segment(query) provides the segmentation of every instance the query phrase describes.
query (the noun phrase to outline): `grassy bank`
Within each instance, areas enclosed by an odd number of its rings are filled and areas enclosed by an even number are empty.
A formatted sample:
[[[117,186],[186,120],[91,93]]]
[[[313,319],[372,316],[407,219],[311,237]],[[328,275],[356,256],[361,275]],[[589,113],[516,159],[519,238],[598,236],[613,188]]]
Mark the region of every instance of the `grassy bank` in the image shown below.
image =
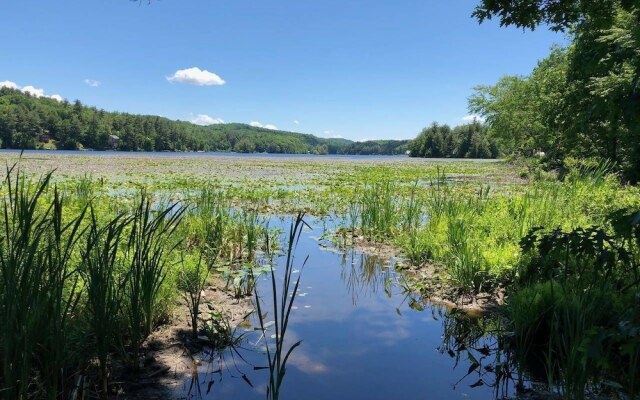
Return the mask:
[[[638,188],[624,186],[604,168],[574,168],[561,181],[551,176],[537,176],[517,165],[500,162],[475,162],[408,160],[305,158],[284,159],[115,155],[111,156],[39,154],[24,155],[2,154],[7,165],[19,164],[4,174],[1,254],[0,315],[4,322],[0,345],[2,376],[0,386],[10,398],[57,397],[71,393],[80,382],[93,382],[95,393],[114,390],[110,372],[117,365],[136,371],[144,359],[149,333],[169,319],[177,297],[184,299],[190,310],[189,328],[192,338],[220,333],[213,317],[199,315],[202,290],[211,278],[223,279],[236,298],[253,294],[255,275],[266,271],[255,261],[267,242],[278,243],[277,233],[269,230],[266,223],[269,216],[304,211],[336,223],[331,235],[339,246],[367,244],[393,246],[412,272],[408,287],[428,297],[435,295],[480,306],[497,302],[505,345],[510,345],[525,376],[548,382],[549,391],[568,398],[580,398],[589,393],[637,393],[640,314],[638,307],[638,213],[640,202]]]

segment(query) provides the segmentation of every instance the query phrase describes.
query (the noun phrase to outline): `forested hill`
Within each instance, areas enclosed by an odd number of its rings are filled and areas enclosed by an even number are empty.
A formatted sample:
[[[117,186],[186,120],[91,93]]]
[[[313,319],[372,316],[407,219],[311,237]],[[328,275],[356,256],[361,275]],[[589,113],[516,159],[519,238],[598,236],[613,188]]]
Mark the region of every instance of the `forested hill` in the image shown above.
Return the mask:
[[[407,141],[390,141],[354,142],[344,139],[327,139],[305,134],[260,128],[244,124],[233,123],[202,126],[183,121],[176,121],[157,116],[138,115],[106,111],[83,105],[79,100],[72,103],[41,97],[35,97],[14,89],[0,87],[0,139],[2,148],[25,149],[43,148],[58,149],[93,149],[97,150],[112,149],[127,151],[231,151],[247,153],[257,152],[280,153],[345,154],[404,154]]]

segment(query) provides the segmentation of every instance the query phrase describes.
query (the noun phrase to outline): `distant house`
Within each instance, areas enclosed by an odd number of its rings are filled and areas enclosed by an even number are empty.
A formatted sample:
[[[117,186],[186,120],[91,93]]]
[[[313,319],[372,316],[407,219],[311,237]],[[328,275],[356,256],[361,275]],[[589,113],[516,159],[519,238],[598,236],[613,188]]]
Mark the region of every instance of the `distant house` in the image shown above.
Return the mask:
[[[118,136],[114,135],[109,135],[108,142],[109,146],[113,148],[117,147],[118,143],[119,143],[120,139]]]
[[[48,143],[51,139],[51,137],[47,134],[40,134],[38,140],[42,143]]]

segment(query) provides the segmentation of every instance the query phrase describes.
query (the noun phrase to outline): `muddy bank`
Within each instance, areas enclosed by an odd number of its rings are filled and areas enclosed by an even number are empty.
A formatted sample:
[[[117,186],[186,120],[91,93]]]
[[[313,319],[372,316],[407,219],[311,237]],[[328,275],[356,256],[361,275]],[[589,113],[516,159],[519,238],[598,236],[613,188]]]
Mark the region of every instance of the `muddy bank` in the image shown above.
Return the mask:
[[[424,299],[434,303],[442,304],[451,309],[460,309],[472,315],[481,315],[497,311],[500,306],[504,304],[506,292],[504,288],[499,288],[489,292],[481,292],[476,294],[468,293],[457,287],[441,266],[437,266],[429,263],[424,263],[418,266],[414,266],[409,264],[402,264],[396,265],[397,269],[401,270],[407,279],[407,289],[418,292]]]
[[[170,397],[173,392],[191,378],[200,362],[197,355],[210,344],[206,337],[201,335],[199,339],[193,340],[191,334],[191,325],[188,304],[184,299],[179,298],[173,311],[171,319],[152,333],[145,343],[144,365],[141,371],[135,374],[123,368],[117,369],[114,373],[114,382],[118,385],[113,398],[138,399],[165,399]],[[240,326],[254,310],[251,297],[235,298],[232,291],[225,289],[225,282],[218,278],[214,278],[203,293],[200,308],[201,317],[205,322],[209,319],[212,312],[221,313],[223,324],[228,324],[232,330]]]
[[[420,294],[424,303],[430,302],[443,305],[451,309],[460,309],[471,315],[480,315],[495,312],[505,302],[506,290],[502,287],[489,292],[481,292],[476,294],[468,293],[457,286],[446,272],[444,267],[426,262],[419,265],[414,265],[404,257],[402,251],[399,247],[386,243],[379,243],[368,241],[362,236],[354,236],[351,247],[365,254],[372,255],[389,262],[393,262],[396,270],[401,271],[404,278],[403,286],[406,290]],[[336,240],[342,239],[336,233]]]

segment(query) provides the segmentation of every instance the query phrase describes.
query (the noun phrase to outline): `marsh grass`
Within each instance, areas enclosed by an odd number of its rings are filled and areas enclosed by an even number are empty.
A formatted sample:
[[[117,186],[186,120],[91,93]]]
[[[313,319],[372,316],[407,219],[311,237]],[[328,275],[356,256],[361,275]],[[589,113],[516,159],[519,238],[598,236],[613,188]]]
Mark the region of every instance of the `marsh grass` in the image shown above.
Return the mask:
[[[0,223],[0,357],[0,397],[15,399],[63,398],[86,395],[89,386],[104,394],[110,391],[111,368],[124,362],[135,369],[139,368],[143,342],[164,315],[170,299],[182,289],[190,304],[193,331],[198,331],[200,295],[207,279],[219,258],[233,254],[238,247],[240,260],[245,265],[258,252],[264,228],[257,211],[234,210],[228,192],[206,187],[191,207],[169,202],[151,192],[118,188],[114,199],[108,190],[97,191],[96,182],[87,176],[61,183],[62,190],[52,183],[52,173],[33,180],[14,166],[8,167],[2,187]],[[251,293],[256,282],[246,278],[242,286],[243,295]],[[207,319],[202,328],[213,327],[212,319]],[[97,382],[92,382],[93,368],[97,367]],[[185,218],[190,219],[188,228],[180,223]],[[245,276],[252,276],[253,271],[244,270]]]
[[[470,238],[466,222],[458,219],[448,221],[447,238],[448,250],[445,261],[450,275],[459,287],[463,288],[476,293],[480,291],[484,282],[487,277],[487,270],[484,264],[485,262],[477,245]]]
[[[607,215],[618,205],[638,204],[638,198],[631,190],[624,192],[615,178],[606,174],[606,167],[571,172],[563,182],[541,181],[505,192],[492,190],[486,185],[476,190],[453,184],[440,170],[432,180],[421,197],[425,204],[422,221],[413,232],[401,234],[396,239],[412,262],[419,263],[426,261],[441,265],[459,284],[471,291],[477,291],[481,284],[482,276],[490,278],[484,282],[493,285],[505,285],[512,281],[517,273],[516,268],[522,256],[519,241],[534,227],[544,227],[549,230],[559,226],[565,229],[570,229],[604,223]]]
[[[193,200],[194,204],[190,209],[187,215],[188,223],[189,227],[194,230],[194,240],[196,245],[204,255],[207,264],[210,269],[220,255],[224,252],[228,241],[228,233],[229,227],[232,222],[232,216],[231,211],[232,207],[227,193],[210,186],[202,189],[197,197]]]
[[[372,241],[379,240],[386,236],[391,234],[397,225],[398,217],[396,207],[396,187],[391,181],[386,181],[373,184],[370,186],[365,186],[360,193],[360,230],[367,240]]]
[[[87,206],[91,200],[94,195],[94,183],[92,177],[86,174],[75,181],[74,190],[74,197],[78,203],[82,206]]]
[[[245,243],[246,259],[250,261],[254,259],[256,251],[258,247],[258,239],[264,231],[264,221],[260,216],[257,211],[253,210],[248,211],[243,209],[241,218],[243,226],[243,230],[245,239]]]
[[[277,400],[280,396],[280,391],[286,372],[287,361],[294,350],[300,345],[301,341],[294,342],[287,350],[284,344],[292,307],[296,298],[301,276],[300,274],[293,281],[293,274],[295,255],[295,249],[300,238],[304,226],[308,226],[304,220],[304,213],[298,213],[290,227],[286,251],[286,260],[279,294],[276,275],[273,266],[273,255],[267,243],[268,260],[270,268],[271,294],[272,309],[275,333],[275,349],[266,343],[266,351],[270,374],[267,392],[267,398]],[[255,293],[255,303],[261,331],[266,332],[266,323],[265,319],[267,314],[263,313],[263,308],[260,297],[256,288]],[[306,263],[308,257],[302,262],[301,269]]]
[[[172,253],[179,245],[179,241],[173,241],[169,239],[178,226],[187,207],[179,207],[175,204],[159,211],[154,211],[152,199],[144,191],[139,194],[139,199],[133,214],[127,249],[127,256],[129,263],[129,273],[126,286],[128,298],[127,311],[131,342],[131,358],[130,363],[136,370],[139,366],[140,348],[143,340],[151,333],[157,316],[156,312],[157,298],[162,284],[166,278],[168,261],[167,255]]]
[[[170,299],[181,290],[193,309],[207,273],[221,273],[239,297],[254,292],[259,261],[274,254],[275,236],[264,224],[264,213],[289,212],[306,207],[312,214],[340,215],[344,246],[363,240],[401,245],[413,263],[435,263],[468,293],[508,287],[510,304],[523,309],[512,314],[515,323],[534,328],[523,328],[515,347],[522,347],[541,329],[556,331],[557,339],[529,347],[529,351],[575,358],[574,366],[584,362],[584,351],[572,344],[583,341],[592,347],[598,337],[586,335],[560,336],[566,325],[568,333],[585,329],[592,323],[576,312],[591,307],[590,299],[554,289],[554,301],[532,301],[548,279],[523,279],[530,272],[521,266],[532,259],[520,248],[520,239],[537,226],[546,234],[559,227],[564,232],[599,224],[609,234],[615,229],[606,216],[613,210],[639,205],[637,188],[622,187],[605,167],[580,167],[566,173],[562,182],[548,180],[525,183],[495,183],[494,177],[512,179],[509,164],[447,163],[448,177],[438,163],[393,163],[381,166],[281,164],[276,169],[283,175],[275,179],[252,176],[254,167],[274,167],[262,161],[243,167],[242,176],[226,176],[227,170],[208,163],[200,172],[167,175],[168,164],[137,160],[133,165],[139,173],[125,177],[113,174],[106,187],[83,172],[79,165],[54,188],[50,174],[30,181],[13,169],[1,190],[3,212],[0,223],[0,320],[0,376],[0,397],[17,398],[63,397],[70,392],[70,381],[87,382],[80,375],[98,360],[102,384],[106,383],[104,368],[120,356],[116,348],[129,350],[129,362],[135,367],[144,337],[154,328]],[[624,367],[612,368],[626,393],[638,394],[638,311],[630,306],[622,313],[620,305],[636,304],[638,299],[627,292],[609,303],[616,307],[617,344],[622,348],[606,362]],[[272,380],[271,393],[279,393],[288,349],[281,343],[271,352]],[[574,376],[553,358],[543,359],[556,386],[567,380],[583,382],[579,372]],[[192,205],[188,208],[139,196],[140,185],[156,196],[183,193]],[[640,260],[635,233],[624,241],[635,266]],[[556,303],[566,304],[563,312],[543,323],[531,316],[549,315]],[[213,311],[196,321],[202,331],[213,325],[217,314]],[[608,276],[594,274],[574,285],[584,290],[587,282],[604,282]],[[290,305],[277,293],[278,317],[281,321]],[[584,276],[577,262],[564,263],[568,275]],[[302,190],[288,173],[300,169],[305,178]],[[630,269],[624,286],[637,287],[637,277]],[[289,291],[298,282],[288,278]],[[603,293],[623,292],[616,287]]]
[[[424,202],[419,192],[420,188],[419,182],[416,178],[416,180],[411,188],[409,199],[405,201],[402,208],[403,212],[402,227],[403,231],[412,235],[412,237],[422,221],[424,213]]]
[[[108,389],[108,357],[117,343],[123,340],[118,337],[121,324],[119,319],[125,291],[125,285],[128,279],[128,272],[119,270],[121,259],[120,255],[124,240],[123,233],[132,221],[130,217],[121,214],[117,216],[102,227],[91,207],[89,227],[85,246],[81,251],[83,265],[81,272],[84,282],[86,295],[89,332],[92,339],[99,365],[102,390],[106,393]]]
[[[69,340],[69,325],[80,299],[76,266],[69,265],[73,251],[82,232],[81,224],[85,210],[68,222],[63,222],[64,202],[56,188],[48,195],[51,174],[45,175],[33,186],[15,166],[7,168],[5,183],[6,195],[2,201],[2,229],[0,241],[0,272],[2,279],[0,286],[0,318],[2,322],[0,330],[0,356],[2,360],[2,385],[6,387],[3,396],[18,399],[26,398],[36,391],[41,397],[55,398],[64,390],[69,376],[68,366],[73,363]],[[44,384],[36,383],[32,380],[39,374]]]
[[[198,331],[200,311],[200,306],[202,297],[202,293],[206,286],[210,275],[210,270],[205,264],[201,255],[183,255],[181,261],[181,267],[178,273],[178,288],[186,302],[187,300],[191,323],[191,335],[194,340],[198,337]]]

